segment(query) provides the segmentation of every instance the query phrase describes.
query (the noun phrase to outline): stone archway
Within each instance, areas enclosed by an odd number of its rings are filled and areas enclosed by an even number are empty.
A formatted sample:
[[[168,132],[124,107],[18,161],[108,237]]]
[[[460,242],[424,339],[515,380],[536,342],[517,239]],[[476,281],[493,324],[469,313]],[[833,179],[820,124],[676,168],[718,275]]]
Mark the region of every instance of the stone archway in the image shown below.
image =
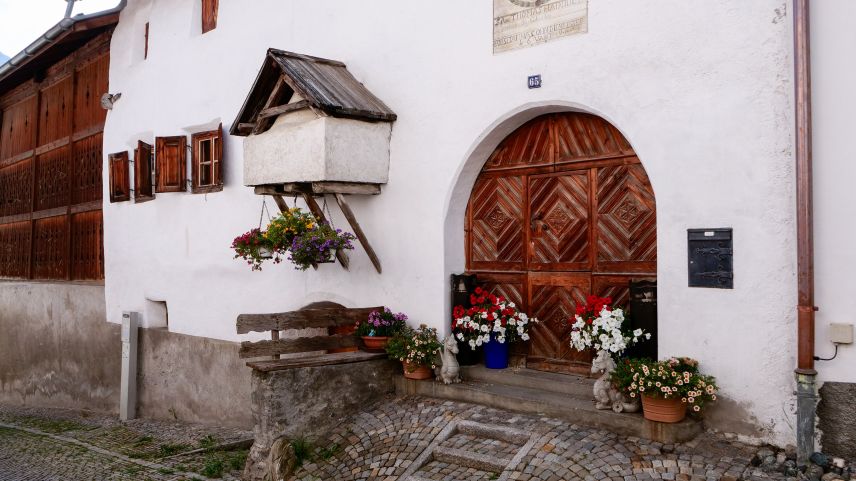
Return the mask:
[[[612,297],[617,305],[627,305],[631,281],[656,279],[656,209],[654,193],[644,168],[629,143],[617,129],[599,116],[578,112],[544,114],[523,124],[499,143],[480,171],[470,194],[465,220],[466,271],[477,275],[481,283],[513,300],[543,323],[534,333],[527,352],[527,365],[532,368],[561,372],[586,372],[590,359],[569,348],[569,319],[576,305],[590,293]]]

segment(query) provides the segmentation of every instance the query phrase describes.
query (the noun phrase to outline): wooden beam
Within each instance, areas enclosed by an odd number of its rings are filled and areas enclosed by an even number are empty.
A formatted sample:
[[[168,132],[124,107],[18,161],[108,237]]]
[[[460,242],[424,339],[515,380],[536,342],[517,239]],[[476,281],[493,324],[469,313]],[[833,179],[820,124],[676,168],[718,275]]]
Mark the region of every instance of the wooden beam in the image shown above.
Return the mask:
[[[286,113],[309,108],[310,104],[307,100],[302,100],[294,103],[281,105],[264,109],[259,113],[258,120],[259,120],[277,116]]]
[[[280,75],[261,111],[263,111],[274,106],[281,93],[284,88],[288,88],[283,75]],[[268,129],[273,121],[271,118],[261,119],[263,118],[257,118],[255,127],[253,129],[252,134],[258,134]]]
[[[319,222],[330,222],[326,218],[322,210],[316,201],[312,194],[303,193],[303,197],[310,211]],[[343,250],[336,250],[336,256],[344,269],[348,271],[349,265],[349,261],[347,256]]]
[[[237,127],[238,132],[243,133],[250,133],[255,128],[256,124],[257,123],[239,123]]]
[[[336,201],[353,230],[355,235],[364,248],[373,265],[378,273],[382,274],[382,269],[380,261],[377,255],[372,247],[358,222],[355,217],[343,194],[335,194]]]
[[[381,190],[380,184],[364,183],[336,182],[302,182],[298,183],[287,183],[271,185],[261,185],[253,187],[255,195],[302,195],[308,193],[314,195],[337,194],[372,195],[376,195],[380,194]]]
[[[275,342],[275,341],[279,341],[280,337],[280,333],[279,330],[272,330],[271,333],[271,340]],[[275,360],[279,360],[280,359],[280,355],[279,354],[275,354],[271,357]]]
[[[312,182],[311,187],[313,193],[318,194],[346,194],[369,195],[377,195],[381,193],[380,184],[344,182]]]
[[[361,351],[349,352],[296,357],[277,361],[251,361],[246,363],[246,365],[260,372],[268,372],[307,367],[314,367],[345,364],[360,362],[377,359],[382,359],[387,357],[387,353],[373,353]]]
[[[272,196],[280,211],[280,212],[285,213],[288,209],[287,203],[286,202],[281,195],[274,195]]]
[[[314,328],[324,328],[351,325],[366,320],[371,312],[375,311],[382,312],[385,307],[381,306],[362,308],[334,308],[306,309],[281,313],[261,314],[242,314],[237,317],[236,328],[238,334],[245,334],[251,332],[277,331]]]
[[[358,339],[355,334],[338,334],[309,337],[302,337],[286,340],[280,339],[276,340],[252,342],[246,341],[241,343],[239,354],[241,359],[284,354],[306,353],[316,351],[324,351],[332,349],[339,349],[359,346]]]

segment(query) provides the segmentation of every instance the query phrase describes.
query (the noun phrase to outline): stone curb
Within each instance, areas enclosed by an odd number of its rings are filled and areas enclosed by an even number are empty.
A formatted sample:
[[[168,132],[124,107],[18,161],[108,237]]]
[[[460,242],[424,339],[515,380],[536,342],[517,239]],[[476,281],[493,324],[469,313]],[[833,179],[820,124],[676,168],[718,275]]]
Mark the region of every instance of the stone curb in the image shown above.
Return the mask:
[[[104,449],[76,439],[49,433],[29,428],[4,423],[0,423],[0,428],[6,428],[28,433],[34,435],[46,437],[63,443],[72,444],[96,453],[118,459],[122,461],[155,470],[168,470],[180,475],[194,480],[203,481],[216,481],[211,478],[208,478],[195,473],[180,472],[168,466],[139,459],[131,458],[125,455]]]

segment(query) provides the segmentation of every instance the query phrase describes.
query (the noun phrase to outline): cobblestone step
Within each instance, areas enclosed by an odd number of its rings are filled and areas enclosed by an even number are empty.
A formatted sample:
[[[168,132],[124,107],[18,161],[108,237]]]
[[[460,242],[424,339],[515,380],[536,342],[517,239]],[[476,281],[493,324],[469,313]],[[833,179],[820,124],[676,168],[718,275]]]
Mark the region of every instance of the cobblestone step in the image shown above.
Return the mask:
[[[476,453],[462,449],[443,447],[439,446],[434,449],[432,455],[434,460],[453,465],[466,467],[488,472],[501,473],[506,467],[511,459],[500,458],[484,454]]]
[[[680,423],[668,424],[647,421],[639,414],[615,413],[610,410],[596,410],[590,396],[586,399],[565,394],[515,385],[471,381],[448,385],[432,381],[413,381],[400,376],[395,379],[397,393],[404,395],[418,395],[478,404],[525,413],[556,417],[579,425],[605,429],[623,435],[644,438],[666,443],[681,442],[692,439],[702,431],[700,423],[687,419]]]
[[[586,400],[591,399],[595,380],[578,375],[547,372],[523,368],[489,369],[480,364],[473,366],[461,366],[461,376],[463,380],[529,388],[564,394]]]

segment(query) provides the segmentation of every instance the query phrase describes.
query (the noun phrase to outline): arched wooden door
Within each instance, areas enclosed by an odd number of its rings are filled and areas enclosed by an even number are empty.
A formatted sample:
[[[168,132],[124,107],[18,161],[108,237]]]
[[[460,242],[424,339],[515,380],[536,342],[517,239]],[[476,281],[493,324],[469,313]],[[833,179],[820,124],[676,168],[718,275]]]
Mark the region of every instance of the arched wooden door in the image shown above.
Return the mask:
[[[612,125],[597,116],[580,113],[558,113],[539,117],[522,126],[503,141],[485,164],[472,191],[467,212],[467,267],[486,287],[511,299],[543,322],[532,335],[527,354],[527,365],[532,368],[561,372],[587,372],[591,358],[572,351],[569,345],[569,317],[573,315],[575,305],[591,293],[612,297],[616,305],[626,306],[629,298],[629,282],[636,279],[653,279],[656,275],[656,211],[654,194],[644,169],[629,143]]]

